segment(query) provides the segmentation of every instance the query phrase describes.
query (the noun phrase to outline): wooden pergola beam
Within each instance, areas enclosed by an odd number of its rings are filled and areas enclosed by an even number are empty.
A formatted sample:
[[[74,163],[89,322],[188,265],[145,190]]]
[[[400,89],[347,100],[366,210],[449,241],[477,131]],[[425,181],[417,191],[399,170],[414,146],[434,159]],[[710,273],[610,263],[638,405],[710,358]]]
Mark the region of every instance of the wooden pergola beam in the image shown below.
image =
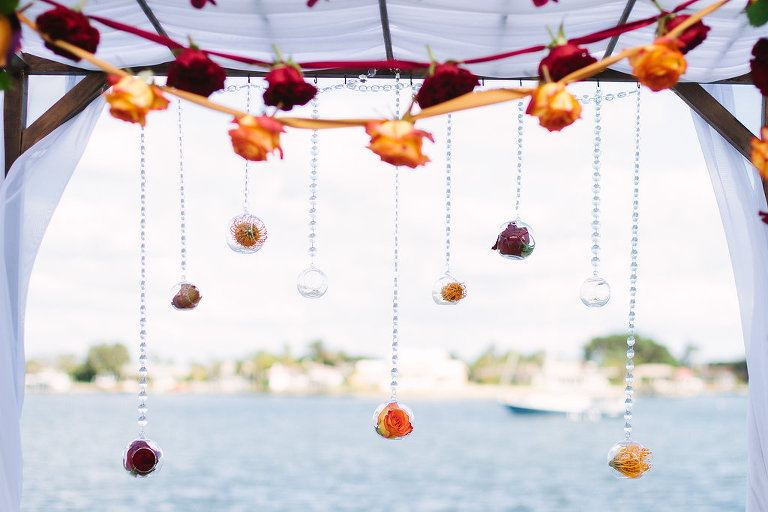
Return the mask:
[[[27,110],[28,78],[27,70],[23,65],[19,65],[18,59],[14,59],[14,64],[9,66],[8,73],[10,80],[10,86],[4,93],[4,134],[5,176],[13,163],[22,153],[22,135],[26,124]]]
[[[389,19],[386,0],[379,0],[379,5],[380,17],[385,48],[385,54],[387,59],[394,59]]]

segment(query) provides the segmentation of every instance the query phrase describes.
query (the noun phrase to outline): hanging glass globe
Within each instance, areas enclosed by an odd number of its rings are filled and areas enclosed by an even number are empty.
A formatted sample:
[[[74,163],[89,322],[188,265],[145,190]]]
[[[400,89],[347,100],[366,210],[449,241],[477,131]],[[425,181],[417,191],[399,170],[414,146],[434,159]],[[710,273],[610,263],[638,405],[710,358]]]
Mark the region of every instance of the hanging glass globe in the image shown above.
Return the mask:
[[[123,455],[123,466],[132,476],[139,477],[145,477],[160,469],[162,465],[162,452],[159,447],[154,441],[142,438],[132,441],[125,449]]]
[[[491,250],[497,250],[502,257],[512,259],[521,260],[526,258],[531,255],[535,247],[535,242],[532,230],[529,225],[519,220],[505,222],[500,227],[500,232],[495,243]]]
[[[263,222],[257,217],[246,212],[232,218],[228,226],[227,239],[228,246],[235,252],[246,254],[254,253],[261,249],[267,239],[267,231]]]
[[[465,284],[459,282],[454,278],[450,274],[446,273],[435,282],[432,291],[432,297],[436,304],[441,305],[455,305],[465,298],[467,293]]]
[[[602,278],[596,275],[594,275],[586,279],[582,284],[580,288],[580,299],[587,307],[602,307],[610,300],[610,285]]]
[[[373,419],[375,431],[383,438],[395,440],[400,439],[410,434],[413,430],[413,425],[414,415],[410,408],[398,402],[388,402],[378,406],[373,415]]]
[[[171,305],[177,310],[189,311],[196,308],[202,298],[199,289],[194,285],[186,281],[179,282],[172,289],[172,294]]]
[[[300,273],[297,280],[297,289],[302,296],[308,298],[318,298],[323,296],[327,290],[328,286],[327,277],[324,272],[312,265]]]
[[[615,444],[610,450],[607,457],[608,465],[617,472],[616,477],[620,479],[634,479],[639,478],[652,468],[652,452],[640,444],[629,439],[626,439]]]

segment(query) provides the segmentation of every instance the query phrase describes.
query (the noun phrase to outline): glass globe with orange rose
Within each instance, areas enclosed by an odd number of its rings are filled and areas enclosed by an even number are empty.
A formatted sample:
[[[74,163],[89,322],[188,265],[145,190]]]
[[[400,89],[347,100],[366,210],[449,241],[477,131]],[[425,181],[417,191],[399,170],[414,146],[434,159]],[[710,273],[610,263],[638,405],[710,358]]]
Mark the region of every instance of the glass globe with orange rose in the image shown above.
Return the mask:
[[[384,438],[393,440],[400,439],[412,433],[413,427],[414,415],[410,408],[405,405],[394,401],[378,405],[373,416],[374,427],[377,434]]]

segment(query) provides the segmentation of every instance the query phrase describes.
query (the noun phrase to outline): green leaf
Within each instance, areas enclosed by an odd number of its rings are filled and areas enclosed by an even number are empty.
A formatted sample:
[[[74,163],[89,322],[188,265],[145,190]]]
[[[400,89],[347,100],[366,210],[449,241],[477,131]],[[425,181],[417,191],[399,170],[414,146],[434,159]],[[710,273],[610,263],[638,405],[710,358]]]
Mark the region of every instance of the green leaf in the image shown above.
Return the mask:
[[[14,13],[17,9],[19,4],[19,0],[0,0],[0,14],[4,15],[8,15]]]
[[[522,245],[521,256],[524,258],[528,257],[533,251],[534,249],[534,245],[529,245],[523,242]]]
[[[6,90],[10,89],[11,85],[10,77],[9,76],[6,70],[2,70],[1,72],[0,70],[0,90]]]
[[[761,26],[768,22],[768,0],[757,0],[757,1],[747,6],[746,11],[750,24],[754,26]]]

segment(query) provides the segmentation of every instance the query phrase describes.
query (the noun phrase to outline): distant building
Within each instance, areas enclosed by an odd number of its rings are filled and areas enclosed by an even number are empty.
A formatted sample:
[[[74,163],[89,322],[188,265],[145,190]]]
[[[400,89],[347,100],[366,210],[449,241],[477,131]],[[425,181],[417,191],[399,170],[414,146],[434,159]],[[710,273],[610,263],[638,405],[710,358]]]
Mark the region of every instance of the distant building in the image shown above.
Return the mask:
[[[38,372],[26,374],[25,386],[28,391],[37,391],[63,393],[71,390],[73,383],[71,378],[68,374],[52,368],[45,368]]]

